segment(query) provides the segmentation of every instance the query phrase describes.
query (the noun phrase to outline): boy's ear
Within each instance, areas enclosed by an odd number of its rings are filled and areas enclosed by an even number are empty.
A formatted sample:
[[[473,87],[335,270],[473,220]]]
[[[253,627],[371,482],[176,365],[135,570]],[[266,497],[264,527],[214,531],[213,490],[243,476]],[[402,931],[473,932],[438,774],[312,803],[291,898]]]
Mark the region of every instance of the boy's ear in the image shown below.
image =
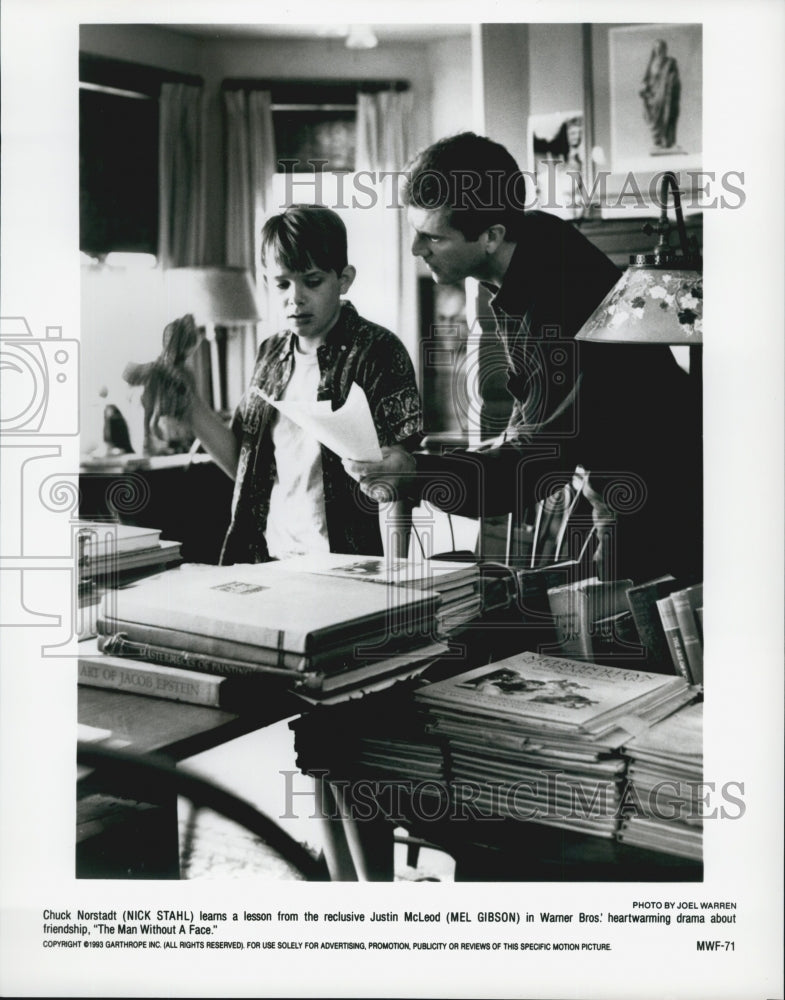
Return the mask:
[[[346,294],[354,282],[356,275],[356,269],[351,265],[347,265],[343,270],[339,276],[339,288],[341,294]]]

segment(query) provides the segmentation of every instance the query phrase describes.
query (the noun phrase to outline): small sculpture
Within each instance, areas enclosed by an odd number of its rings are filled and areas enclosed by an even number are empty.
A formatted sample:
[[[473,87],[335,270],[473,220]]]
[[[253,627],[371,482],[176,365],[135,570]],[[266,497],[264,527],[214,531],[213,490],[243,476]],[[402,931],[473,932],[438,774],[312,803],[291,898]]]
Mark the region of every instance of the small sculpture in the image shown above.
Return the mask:
[[[673,57],[668,55],[667,44],[664,39],[657,39],[654,44],[642,83],[644,87],[638,92],[644,104],[644,118],[650,129],[656,152],[671,150],[676,146],[676,131],[680,108],[681,83],[677,60]]]

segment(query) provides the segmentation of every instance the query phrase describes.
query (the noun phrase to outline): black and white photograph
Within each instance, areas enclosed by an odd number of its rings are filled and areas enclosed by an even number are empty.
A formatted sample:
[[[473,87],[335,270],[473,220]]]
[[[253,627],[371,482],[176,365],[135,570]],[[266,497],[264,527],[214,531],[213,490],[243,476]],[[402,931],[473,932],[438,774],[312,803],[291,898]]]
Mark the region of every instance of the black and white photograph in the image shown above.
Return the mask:
[[[783,70],[784,12],[770,0],[753,0],[735,15],[702,2],[524,5],[350,4],[271,11],[249,1],[5,0],[2,13],[2,273],[0,319],[0,738],[0,994],[11,996],[393,996],[770,998],[782,997],[782,672]]]

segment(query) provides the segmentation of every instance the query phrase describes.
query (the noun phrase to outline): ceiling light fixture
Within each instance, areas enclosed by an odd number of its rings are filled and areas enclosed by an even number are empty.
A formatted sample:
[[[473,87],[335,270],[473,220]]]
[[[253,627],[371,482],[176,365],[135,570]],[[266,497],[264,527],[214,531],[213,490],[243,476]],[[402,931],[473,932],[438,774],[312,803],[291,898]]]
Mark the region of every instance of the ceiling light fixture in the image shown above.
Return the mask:
[[[370,25],[352,25],[348,27],[345,44],[347,48],[354,49],[372,49],[378,46],[378,39]]]

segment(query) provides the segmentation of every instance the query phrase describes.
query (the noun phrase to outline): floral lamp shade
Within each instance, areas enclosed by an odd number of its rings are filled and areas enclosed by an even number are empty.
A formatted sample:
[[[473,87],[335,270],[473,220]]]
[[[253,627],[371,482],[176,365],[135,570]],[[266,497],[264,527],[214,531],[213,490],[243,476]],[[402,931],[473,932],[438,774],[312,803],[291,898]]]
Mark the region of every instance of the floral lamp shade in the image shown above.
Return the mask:
[[[632,264],[585,323],[575,339],[584,341],[629,344],[652,343],[695,346],[702,344],[703,306],[702,273],[696,269],[651,267]]]

